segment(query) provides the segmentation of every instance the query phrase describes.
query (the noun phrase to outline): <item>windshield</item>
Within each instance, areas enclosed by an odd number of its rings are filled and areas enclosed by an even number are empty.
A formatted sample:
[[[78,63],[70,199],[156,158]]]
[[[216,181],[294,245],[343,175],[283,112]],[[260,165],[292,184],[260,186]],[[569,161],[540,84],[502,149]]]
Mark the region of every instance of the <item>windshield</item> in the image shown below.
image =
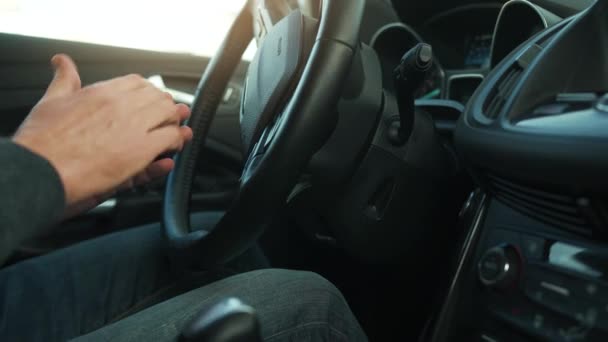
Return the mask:
[[[93,1],[81,0],[0,0],[0,32],[48,38],[159,51],[185,53],[206,56],[212,56],[220,45],[231,24],[244,4],[246,0],[182,0],[160,1],[116,0]],[[254,50],[250,48],[243,58],[251,59]]]

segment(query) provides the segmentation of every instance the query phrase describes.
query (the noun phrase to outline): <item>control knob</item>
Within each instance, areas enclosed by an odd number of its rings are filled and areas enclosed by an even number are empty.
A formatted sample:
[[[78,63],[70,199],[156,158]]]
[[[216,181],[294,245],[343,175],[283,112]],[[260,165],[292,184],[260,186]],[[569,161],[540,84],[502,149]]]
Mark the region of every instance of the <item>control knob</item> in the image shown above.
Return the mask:
[[[480,260],[478,266],[478,272],[480,281],[486,286],[501,289],[507,289],[515,285],[518,279],[522,265],[521,257],[518,251],[514,246],[507,244],[501,244],[486,251]]]

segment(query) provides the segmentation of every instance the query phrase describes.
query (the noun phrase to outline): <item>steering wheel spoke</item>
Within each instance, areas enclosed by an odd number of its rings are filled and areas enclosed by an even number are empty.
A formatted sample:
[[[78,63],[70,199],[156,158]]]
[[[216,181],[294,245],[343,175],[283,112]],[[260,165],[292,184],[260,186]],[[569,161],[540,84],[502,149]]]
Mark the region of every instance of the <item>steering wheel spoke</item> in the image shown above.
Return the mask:
[[[256,171],[257,167],[274,140],[279,129],[279,127],[283,119],[283,113],[281,113],[265,127],[262,133],[249,154],[244,166],[241,178],[242,183],[251,177]]]

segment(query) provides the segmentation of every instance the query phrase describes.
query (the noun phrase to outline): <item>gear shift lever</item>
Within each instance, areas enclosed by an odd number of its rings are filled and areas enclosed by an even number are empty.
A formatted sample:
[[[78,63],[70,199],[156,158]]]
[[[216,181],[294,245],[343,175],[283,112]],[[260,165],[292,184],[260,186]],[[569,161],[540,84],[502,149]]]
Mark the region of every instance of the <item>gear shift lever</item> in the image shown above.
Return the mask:
[[[392,125],[388,135],[389,141],[393,144],[399,146],[405,144],[408,140],[411,134],[414,122],[415,99],[414,96],[415,91],[421,86],[425,79],[426,74],[433,64],[433,54],[431,44],[420,43],[404,54],[398,66],[394,71],[394,78],[399,114],[399,122]]]
[[[258,319],[253,308],[242,303],[239,299],[233,298],[227,298],[211,306],[204,309],[196,315],[192,321],[185,327],[181,334],[179,341],[182,342],[260,342],[262,341]]]

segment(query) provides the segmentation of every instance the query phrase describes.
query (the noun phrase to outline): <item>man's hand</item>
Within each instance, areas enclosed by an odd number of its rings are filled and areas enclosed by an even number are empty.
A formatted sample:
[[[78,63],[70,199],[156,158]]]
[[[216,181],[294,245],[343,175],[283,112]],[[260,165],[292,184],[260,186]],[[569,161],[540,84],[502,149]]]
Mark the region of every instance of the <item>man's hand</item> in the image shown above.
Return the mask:
[[[166,152],[180,150],[185,142],[192,138],[192,130],[179,124],[191,114],[187,106],[175,104],[170,95],[159,90],[140,76],[130,75],[99,83],[83,88],[74,62],[67,55],[57,55],[51,60],[55,70],[55,76],[44,96],[28,116],[13,138],[15,142],[46,158],[56,169],[63,183],[68,215],[90,208],[108,195],[124,187],[140,184],[167,174],[174,166],[172,159],[154,160]]]

